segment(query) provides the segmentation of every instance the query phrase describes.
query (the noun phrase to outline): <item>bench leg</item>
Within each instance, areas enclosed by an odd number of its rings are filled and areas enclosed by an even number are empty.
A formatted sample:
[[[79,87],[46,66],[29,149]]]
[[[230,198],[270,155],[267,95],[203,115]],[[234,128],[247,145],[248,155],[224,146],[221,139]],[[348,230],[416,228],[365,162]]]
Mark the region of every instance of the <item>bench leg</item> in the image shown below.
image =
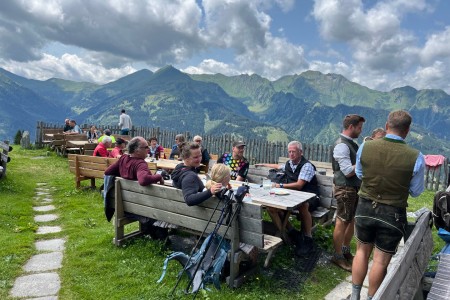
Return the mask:
[[[91,183],[91,188],[94,189],[96,188],[95,182],[95,178],[92,178],[90,179]]]
[[[121,242],[124,238],[124,227],[123,225],[121,226],[117,224],[115,224],[115,237],[113,241],[116,246],[120,246]]]

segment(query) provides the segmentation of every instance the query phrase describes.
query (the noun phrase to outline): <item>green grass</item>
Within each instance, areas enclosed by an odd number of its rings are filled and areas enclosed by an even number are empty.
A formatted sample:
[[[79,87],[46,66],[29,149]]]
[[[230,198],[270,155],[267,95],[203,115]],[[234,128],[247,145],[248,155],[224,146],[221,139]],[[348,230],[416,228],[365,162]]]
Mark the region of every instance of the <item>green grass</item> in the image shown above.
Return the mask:
[[[161,273],[163,260],[170,251],[162,243],[143,238],[134,240],[121,247],[117,247],[112,244],[114,233],[113,224],[106,221],[103,211],[103,201],[99,192],[87,189],[76,190],[73,175],[69,173],[67,159],[56,156],[51,151],[50,156],[46,156],[47,150],[23,150],[16,146],[11,154],[12,160],[8,165],[8,176],[0,182],[0,299],[10,299],[9,292],[16,278],[23,274],[22,267],[29,258],[36,253],[33,243],[41,238],[35,232],[37,225],[33,220],[35,213],[31,208],[39,202],[33,199],[38,182],[45,182],[56,189],[52,191],[53,203],[57,209],[58,219],[48,224],[62,226],[63,232],[46,235],[45,239],[57,237],[66,239],[63,267],[60,271],[62,286],[58,299],[165,299],[173,288],[180,265],[172,261],[163,283],[156,283]],[[223,282],[221,291],[212,290],[198,295],[197,299],[285,299],[289,297],[297,299],[321,299],[350,274],[326,262],[317,265],[300,292],[295,292],[279,289],[267,272],[261,272],[244,284],[241,288],[235,290],[229,289]],[[292,251],[284,246],[275,255],[272,261],[274,267],[292,267]],[[323,248],[331,251],[331,238],[332,228],[319,227],[315,234],[316,242]],[[409,211],[415,211],[423,206],[431,208],[434,193],[426,192],[420,198],[410,201]],[[176,298],[186,298],[179,288]],[[443,242],[434,248],[439,251],[443,247]],[[440,241],[434,231],[434,241]],[[185,279],[179,287],[185,287]],[[89,185],[87,180],[84,185]]]

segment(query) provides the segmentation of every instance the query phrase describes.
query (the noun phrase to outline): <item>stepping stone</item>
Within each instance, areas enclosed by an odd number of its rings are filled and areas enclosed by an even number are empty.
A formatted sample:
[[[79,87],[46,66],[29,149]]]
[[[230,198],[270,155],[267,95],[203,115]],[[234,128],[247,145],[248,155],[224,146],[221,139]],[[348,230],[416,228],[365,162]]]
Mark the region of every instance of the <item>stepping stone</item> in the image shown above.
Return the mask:
[[[58,296],[47,296],[45,297],[31,298],[25,299],[28,300],[58,300]]]
[[[11,297],[33,297],[52,296],[57,294],[61,286],[60,280],[58,274],[53,272],[43,273],[27,275],[19,277],[15,280],[14,286],[11,291]]]
[[[50,203],[54,200],[50,198],[45,198],[41,200],[44,202],[49,203]]]
[[[63,239],[52,239],[48,240],[43,240],[37,241],[35,242],[35,246],[38,251],[62,251],[65,249],[64,244],[65,244],[65,240]]]
[[[38,195],[50,195],[50,193],[48,192],[43,192],[38,191],[37,190],[36,195],[40,196]]]
[[[38,186],[43,186],[47,185],[47,183],[37,183]]]
[[[46,205],[48,206],[39,206],[33,207],[34,212],[35,211],[42,212],[50,211],[55,209],[55,206],[51,205]]]
[[[49,271],[61,268],[63,256],[62,252],[52,252],[50,253],[38,254],[31,257],[29,261],[23,267],[26,272],[38,272]]]
[[[51,190],[49,188],[43,187],[45,188],[41,187],[38,187],[34,189],[37,191],[45,192],[49,192]]]
[[[59,218],[58,217],[56,214],[46,214],[44,215],[38,215],[34,216],[34,221],[37,222],[48,222],[53,221]]]
[[[36,233],[38,234],[42,234],[55,233],[60,232],[62,230],[60,226],[39,226]]]

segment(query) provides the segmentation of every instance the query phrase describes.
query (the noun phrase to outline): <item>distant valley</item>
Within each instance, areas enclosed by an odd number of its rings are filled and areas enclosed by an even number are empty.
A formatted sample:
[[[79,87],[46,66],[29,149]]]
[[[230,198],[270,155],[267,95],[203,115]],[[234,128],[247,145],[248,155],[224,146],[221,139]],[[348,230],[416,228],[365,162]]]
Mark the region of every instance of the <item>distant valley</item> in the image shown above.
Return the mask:
[[[260,138],[272,141],[288,141],[294,139],[307,143],[332,144],[341,129],[342,118],[349,113],[362,114],[367,119],[362,136],[369,135],[373,128],[382,127],[390,110],[406,109],[413,115],[414,123],[408,142],[421,150],[425,154],[443,154],[450,157],[450,96],[441,90],[417,90],[408,86],[395,89],[389,92],[376,91],[350,81],[340,75],[308,71],[298,75],[291,75],[272,81],[256,75],[225,76],[220,74],[210,75],[190,75],[168,66],[155,71],[141,70],[105,85],[54,79],[43,81],[28,79],[18,76],[0,68],[0,138],[12,140],[18,129],[31,131],[33,140],[37,121],[60,123],[67,117],[76,119],[79,123],[109,125],[117,123],[120,109],[125,108],[132,118],[135,125],[162,128],[177,131],[188,131],[194,134],[206,134],[219,135],[227,133],[244,138]]]

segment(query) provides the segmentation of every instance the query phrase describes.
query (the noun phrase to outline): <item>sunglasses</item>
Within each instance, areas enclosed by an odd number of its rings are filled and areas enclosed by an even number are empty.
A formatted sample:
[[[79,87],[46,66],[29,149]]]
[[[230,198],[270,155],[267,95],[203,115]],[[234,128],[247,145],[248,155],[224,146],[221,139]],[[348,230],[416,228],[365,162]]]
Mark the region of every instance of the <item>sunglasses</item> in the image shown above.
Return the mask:
[[[140,147],[138,148],[145,149],[149,149],[149,146],[144,146],[146,147]]]

